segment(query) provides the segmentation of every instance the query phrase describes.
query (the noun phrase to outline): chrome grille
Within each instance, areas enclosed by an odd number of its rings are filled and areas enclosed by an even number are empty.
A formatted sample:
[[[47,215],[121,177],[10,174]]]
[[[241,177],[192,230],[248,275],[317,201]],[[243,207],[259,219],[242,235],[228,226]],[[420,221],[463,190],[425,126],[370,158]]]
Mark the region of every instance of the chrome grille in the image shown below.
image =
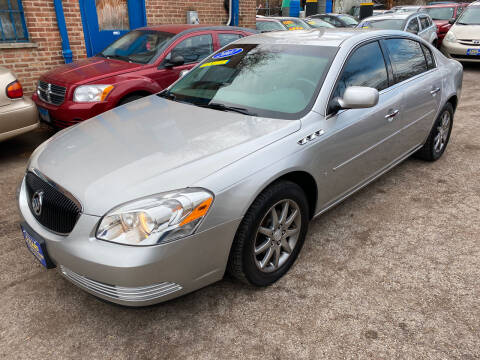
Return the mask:
[[[66,278],[75,284],[90,291],[95,294],[109,298],[113,301],[118,300],[129,302],[137,302],[153,300],[181,290],[181,286],[175,283],[166,282],[142,287],[122,287],[98,282],[78,274],[60,264],[60,271]]]
[[[464,39],[459,39],[458,41],[460,44],[474,46],[479,46],[480,48],[480,40]]]
[[[65,87],[49,83],[43,81],[39,81],[37,88],[37,93],[41,100],[47,103],[55,105],[59,105],[63,103],[65,98],[66,91]]]

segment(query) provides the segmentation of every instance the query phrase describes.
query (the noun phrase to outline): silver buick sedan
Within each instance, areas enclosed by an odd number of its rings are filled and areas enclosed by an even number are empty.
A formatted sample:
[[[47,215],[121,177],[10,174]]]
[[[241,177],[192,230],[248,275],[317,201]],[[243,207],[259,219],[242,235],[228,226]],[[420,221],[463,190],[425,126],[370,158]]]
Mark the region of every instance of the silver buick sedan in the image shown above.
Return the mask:
[[[142,306],[172,299],[222,279],[226,271],[243,282],[257,286],[271,285],[289,270],[301,250],[310,220],[326,211],[410,156],[415,155],[427,161],[439,160],[447,146],[462,85],[462,67],[457,61],[448,59],[432,46],[415,35],[396,31],[335,30],[326,29],[256,35],[237,41],[209,57],[165,91],[120,107],[59,133],[43,144],[33,153],[19,191],[19,207],[24,220],[21,225],[27,246],[46,268],[56,267],[68,280],[98,297],[127,306]]]

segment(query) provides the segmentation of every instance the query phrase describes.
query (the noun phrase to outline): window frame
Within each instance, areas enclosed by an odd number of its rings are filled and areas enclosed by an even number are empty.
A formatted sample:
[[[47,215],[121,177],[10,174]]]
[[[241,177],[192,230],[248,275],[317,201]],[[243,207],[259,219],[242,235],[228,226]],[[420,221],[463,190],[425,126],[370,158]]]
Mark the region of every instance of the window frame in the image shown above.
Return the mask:
[[[413,32],[408,31],[408,28],[410,24],[412,21],[416,21],[418,28],[418,29],[417,33],[413,33],[414,34],[417,34],[421,32],[421,25],[418,16],[415,16],[406,22],[406,23],[404,28],[406,32],[412,33]]]
[[[340,71],[337,75],[334,85],[331,87],[329,96],[325,106],[325,114],[327,118],[339,113],[338,110],[336,113],[329,111],[330,105],[333,99],[335,91],[340,80],[349,61],[356,51],[360,48],[373,42],[377,42],[379,46],[383,56],[387,73],[388,85],[384,90],[379,91],[379,94],[383,93],[389,90],[396,83],[392,83],[392,78],[394,81],[394,75],[392,65],[388,53],[382,44],[383,38],[377,38],[371,39],[358,44],[353,48],[352,48],[348,55],[343,62],[342,67]],[[343,109],[344,112],[349,109]]]
[[[430,28],[431,26],[429,21],[428,16],[424,15],[419,15],[418,18],[421,29],[419,32],[422,32]],[[425,27],[423,27],[422,19],[425,19],[427,26]]]
[[[391,87],[411,81],[416,78],[424,75],[433,70],[437,69],[437,63],[433,52],[431,51],[434,67],[430,69],[428,65],[427,59],[422,45],[426,46],[423,42],[418,40],[407,37],[398,36],[389,37],[381,40],[385,42],[385,50],[391,64],[393,75],[394,83],[389,87]],[[392,40],[395,39],[399,39],[412,41],[418,43],[422,52],[423,56],[426,66],[426,71],[417,74],[406,79],[401,81],[397,81],[397,78],[394,69],[393,64],[390,53],[386,44],[386,40]]]
[[[28,31],[26,25],[25,16],[23,8],[22,0],[7,0],[8,8],[7,10],[0,9],[0,13],[4,13],[8,15],[10,19],[13,28],[15,39],[7,39],[4,32],[2,22],[0,17],[0,43],[23,43],[29,41],[29,36]],[[14,16],[14,14],[19,14],[20,19],[24,34],[24,38],[19,38],[17,34],[16,23]],[[18,9],[14,9],[11,3],[16,1]]]

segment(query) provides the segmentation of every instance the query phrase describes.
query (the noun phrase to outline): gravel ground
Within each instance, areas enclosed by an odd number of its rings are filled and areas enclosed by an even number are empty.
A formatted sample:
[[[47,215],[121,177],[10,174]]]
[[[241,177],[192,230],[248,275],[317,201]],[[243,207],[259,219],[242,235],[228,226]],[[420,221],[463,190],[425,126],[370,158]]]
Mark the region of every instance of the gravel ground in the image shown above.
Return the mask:
[[[15,190],[21,179],[29,156],[35,147],[52,134],[44,129],[0,143],[0,308],[0,359],[65,358],[119,359],[156,358],[209,359],[253,358],[281,359],[355,358],[480,359],[480,129],[479,122],[480,66],[466,66],[462,98],[456,114],[453,133],[448,150],[440,161],[432,164],[410,159],[326,214],[313,221],[301,255],[287,276],[269,288],[261,289],[248,287],[228,278],[189,295],[160,305],[139,309],[124,308],[100,301],[66,281],[55,271],[45,271],[26,249],[18,224],[19,216],[15,199]]]

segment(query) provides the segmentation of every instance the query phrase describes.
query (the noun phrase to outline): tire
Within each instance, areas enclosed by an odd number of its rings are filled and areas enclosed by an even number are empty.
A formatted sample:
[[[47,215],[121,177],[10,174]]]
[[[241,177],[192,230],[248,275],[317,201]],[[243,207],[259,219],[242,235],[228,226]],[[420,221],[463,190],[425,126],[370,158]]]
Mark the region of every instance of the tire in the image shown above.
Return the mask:
[[[308,228],[309,214],[308,203],[304,191],[295,183],[288,181],[278,181],[267,188],[257,197],[246,213],[236,233],[230,254],[227,269],[232,276],[245,283],[257,286],[266,286],[275,282],[286,273],[295,261],[303,245]],[[278,221],[278,226],[274,232],[273,210],[277,213]],[[269,235],[260,232],[260,225],[263,231],[268,230]],[[255,254],[255,250],[260,251],[263,247],[267,250]],[[288,204],[285,217],[285,204]],[[272,252],[268,259],[268,251]],[[296,210],[297,216],[293,215]],[[262,270],[262,261],[264,266]]]
[[[415,155],[416,157],[426,161],[432,162],[438,160],[442,156],[445,151],[449,141],[452,129],[453,123],[454,112],[452,104],[449,101],[442,109],[431,130],[426,142],[420,150]],[[448,120],[448,124],[443,123]]]
[[[435,46],[433,47],[438,48],[438,44],[437,40],[435,40],[432,42],[432,46]]]
[[[143,98],[145,96],[139,95],[132,95],[124,98],[119,102],[117,106],[120,106],[133,101]]]

